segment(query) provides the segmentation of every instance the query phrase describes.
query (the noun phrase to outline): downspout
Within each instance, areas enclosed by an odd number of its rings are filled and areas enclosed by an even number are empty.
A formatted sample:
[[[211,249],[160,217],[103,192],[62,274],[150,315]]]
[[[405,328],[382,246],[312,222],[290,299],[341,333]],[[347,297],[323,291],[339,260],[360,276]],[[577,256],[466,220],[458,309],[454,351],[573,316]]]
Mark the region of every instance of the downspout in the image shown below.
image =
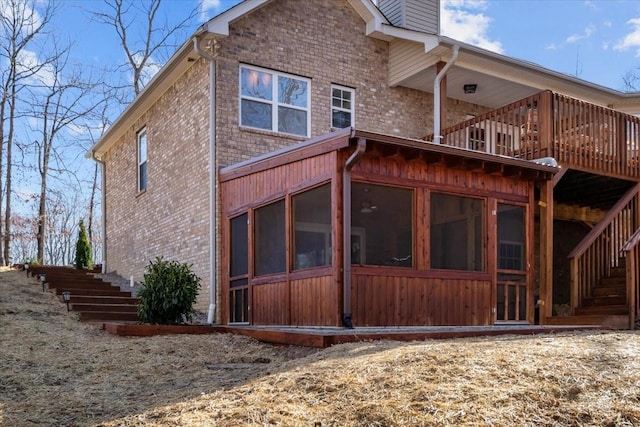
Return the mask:
[[[436,76],[434,82],[434,115],[433,138],[435,143],[440,143],[443,137],[441,134],[441,118],[440,107],[441,109],[440,100],[441,89],[440,87],[441,81],[444,77],[449,69],[457,59],[460,47],[457,45],[453,45],[453,52],[451,57],[444,67]]]
[[[95,151],[91,151],[91,158],[99,164],[100,164],[101,174],[101,232],[103,241],[103,245],[101,266],[101,273],[106,275],[107,269],[106,263],[107,257],[107,247],[106,212],[106,165],[103,160],[99,159],[95,156]]]
[[[346,161],[343,171],[343,313],[342,317],[343,325],[348,328],[353,328],[352,322],[351,301],[351,205],[351,180],[350,173],[352,168],[362,157],[366,150],[366,138],[359,138],[356,149]]]
[[[216,106],[215,102],[216,86],[216,66],[215,57],[204,51],[200,47],[200,39],[194,36],[194,49],[197,54],[209,62],[209,141],[209,185],[210,189],[209,196],[209,240],[210,256],[209,263],[210,267],[209,278],[209,298],[210,302],[208,311],[207,322],[212,325],[215,321],[216,315],[217,269],[217,232],[216,234],[217,212],[216,167],[217,163],[216,150]]]

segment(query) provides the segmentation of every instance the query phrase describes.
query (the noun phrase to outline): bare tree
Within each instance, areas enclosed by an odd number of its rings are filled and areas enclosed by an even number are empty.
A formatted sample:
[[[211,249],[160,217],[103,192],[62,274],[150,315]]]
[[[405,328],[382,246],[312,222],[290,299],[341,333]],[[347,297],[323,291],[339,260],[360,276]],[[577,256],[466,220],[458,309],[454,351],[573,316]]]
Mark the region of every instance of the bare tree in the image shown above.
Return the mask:
[[[135,96],[139,93],[150,78],[154,68],[157,70],[166,61],[176,48],[171,42],[172,36],[176,36],[183,30],[192,26],[193,21],[197,13],[197,8],[193,8],[183,20],[174,25],[170,25],[167,16],[160,17],[161,0],[104,0],[107,12],[92,12],[98,21],[113,28],[118,36],[120,44],[124,51],[127,61],[126,65],[133,73],[132,86]]]
[[[33,61],[29,48],[33,45],[36,37],[44,34],[55,12],[55,8],[52,2],[45,3],[39,14],[35,9],[36,1],[18,0],[3,0],[0,9],[0,62],[6,62],[9,66],[1,70],[0,75],[1,92],[0,97],[0,202],[3,198],[3,187],[2,183],[3,173],[3,150],[6,143],[6,185],[5,216],[4,223],[5,229],[3,234],[0,223],[0,232],[3,236],[0,246],[4,243],[4,250],[0,250],[0,264],[8,264],[10,260],[11,227],[12,163],[18,96],[19,92],[25,88],[25,82],[31,79],[43,70],[53,58],[49,58],[42,61]]]
[[[64,149],[63,130],[83,119],[87,119],[98,106],[93,99],[92,90],[97,84],[87,83],[78,70],[65,76],[68,66],[68,49],[64,49],[57,52],[62,52],[50,66],[48,80],[42,87],[33,89],[34,100],[32,104],[35,108],[32,115],[40,120],[37,131],[41,136],[40,141],[35,141],[38,163],[38,172],[40,179],[40,189],[38,210],[37,257],[39,262],[43,262],[46,236],[48,177],[51,172],[67,171],[62,161],[59,151]],[[52,167],[52,160],[58,163]]]
[[[625,89],[625,90],[630,91],[636,91],[640,90],[640,67],[629,71],[622,77]]]

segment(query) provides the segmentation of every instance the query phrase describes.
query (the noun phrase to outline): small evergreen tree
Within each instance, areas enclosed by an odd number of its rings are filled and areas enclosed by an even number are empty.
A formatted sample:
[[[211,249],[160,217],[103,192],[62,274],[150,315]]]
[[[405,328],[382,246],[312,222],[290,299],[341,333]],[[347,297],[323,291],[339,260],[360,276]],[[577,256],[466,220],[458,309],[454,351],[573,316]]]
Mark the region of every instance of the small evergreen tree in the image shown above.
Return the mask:
[[[87,234],[82,218],[79,223],[79,230],[78,237],[76,245],[75,268],[78,269],[90,269],[93,267],[92,258],[91,252],[92,252],[90,243],[87,238]]]

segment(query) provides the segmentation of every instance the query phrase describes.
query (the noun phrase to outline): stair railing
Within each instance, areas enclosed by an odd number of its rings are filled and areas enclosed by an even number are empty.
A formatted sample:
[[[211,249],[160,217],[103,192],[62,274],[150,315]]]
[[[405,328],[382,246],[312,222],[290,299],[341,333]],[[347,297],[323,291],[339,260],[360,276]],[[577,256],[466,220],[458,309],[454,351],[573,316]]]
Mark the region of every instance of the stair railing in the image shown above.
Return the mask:
[[[639,227],[627,241],[622,248],[621,253],[626,259],[626,292],[629,311],[629,329],[635,329],[635,320],[640,317],[640,231]]]
[[[639,226],[637,218],[639,214],[638,210],[640,183],[633,187],[611,208],[607,214],[584,238],[569,255],[571,279],[571,306],[572,314],[575,314],[575,309],[580,306],[583,298],[591,296],[592,290],[602,278],[607,277],[610,273],[612,268],[618,265],[620,252],[625,244],[631,237]]]

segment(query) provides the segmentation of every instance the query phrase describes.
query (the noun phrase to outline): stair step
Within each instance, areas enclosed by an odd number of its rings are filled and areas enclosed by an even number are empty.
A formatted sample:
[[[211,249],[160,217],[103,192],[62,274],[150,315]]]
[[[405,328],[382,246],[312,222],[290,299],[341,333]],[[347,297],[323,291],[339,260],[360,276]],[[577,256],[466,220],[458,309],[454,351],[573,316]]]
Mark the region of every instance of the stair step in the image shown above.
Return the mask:
[[[608,306],[621,305],[626,305],[626,295],[616,295],[612,296],[608,295],[605,296],[599,296],[589,297],[583,298],[582,303],[583,308],[584,307]]]
[[[81,296],[109,296],[126,297],[130,297],[131,293],[127,291],[121,291],[117,288],[113,286],[113,289],[107,290],[84,289],[70,288],[66,289],[58,288],[53,290],[56,295],[61,295],[65,291],[71,292],[72,298],[74,295]]]
[[[70,309],[74,311],[83,312],[105,312],[128,313],[137,313],[137,306],[129,304],[70,304]]]
[[[93,322],[98,321],[137,321],[137,313],[127,312],[119,312],[97,311],[85,311],[81,312],[77,312],[79,316],[79,321],[89,321]]]
[[[140,302],[139,298],[130,297],[110,296],[92,296],[76,295],[72,294],[70,299],[70,303],[73,304],[83,303],[86,304],[123,304],[136,305]],[[60,300],[64,302],[63,298],[64,297],[60,296]]]
[[[622,276],[624,277],[605,277],[599,280],[598,286],[603,286],[607,287],[616,286],[621,286],[625,287],[626,285],[626,276]]]
[[[613,267],[610,273],[610,277],[621,278],[626,278],[626,267]]]
[[[629,329],[629,320],[628,316],[620,315],[577,315],[575,316],[569,316],[563,317],[557,316],[551,317],[546,319],[545,324],[550,325],[598,325],[604,327],[615,329]]]
[[[626,285],[624,286],[598,286],[592,289],[592,296],[595,297],[618,296],[626,296]]]
[[[96,284],[90,283],[88,284],[76,283],[54,284],[46,283],[46,287],[51,290],[56,289],[83,289],[90,290],[88,289],[97,290],[110,290],[114,289],[119,290],[119,287],[115,287],[109,284]]]
[[[575,314],[578,315],[628,315],[628,307],[625,305],[611,305],[609,306],[580,307],[575,309]]]

